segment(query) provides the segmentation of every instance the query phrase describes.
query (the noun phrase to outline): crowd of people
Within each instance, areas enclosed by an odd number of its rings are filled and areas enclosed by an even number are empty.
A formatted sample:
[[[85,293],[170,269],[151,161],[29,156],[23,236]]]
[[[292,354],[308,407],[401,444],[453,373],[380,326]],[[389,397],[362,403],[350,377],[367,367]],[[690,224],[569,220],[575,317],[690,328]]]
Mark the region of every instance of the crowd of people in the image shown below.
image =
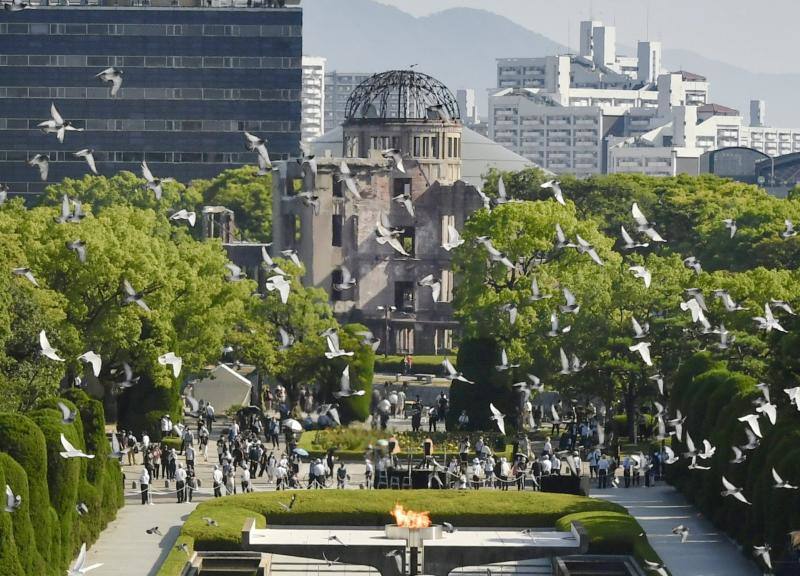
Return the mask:
[[[557,444],[547,437],[539,449],[534,451],[530,433],[522,432],[515,439],[510,457],[505,456],[504,446],[490,446],[482,434],[469,432],[469,417],[462,411],[457,420],[459,438],[457,450],[437,462],[432,439],[423,441],[422,457],[413,462],[398,457],[394,446],[369,447],[363,462],[363,481],[353,482],[347,463],[337,459],[334,450],[329,450],[325,457],[304,460],[309,455],[297,446],[299,431],[286,429],[281,423],[289,417],[305,423],[316,410],[316,390],[301,386],[297,399],[290,408],[286,389],[279,385],[264,395],[262,409],[251,407],[240,411],[235,418],[216,428],[216,455],[208,455],[217,415],[211,403],[200,401],[192,426],[173,423],[167,414],[160,421],[161,438],[153,442],[145,432],[138,439],[132,431],[119,431],[118,438],[123,449],[120,458],[130,466],[143,465],[137,480],[143,505],[152,503],[151,486],[163,479],[165,489],[174,493],[178,502],[191,502],[202,483],[197,473],[197,463],[212,460],[208,491],[216,497],[232,494],[252,492],[257,481],[266,489],[373,488],[406,487],[413,476],[424,473],[423,487],[469,489],[541,489],[549,477],[586,475],[598,488],[650,486],[663,475],[663,456],[657,449],[645,454],[620,455],[618,448],[607,453],[597,447],[600,431],[595,418],[553,423],[551,429]],[[386,428],[389,417],[410,419],[412,432],[421,432],[426,417],[428,432],[436,432],[438,423],[444,426],[449,408],[448,396],[442,392],[426,407],[418,396],[407,402],[407,384],[394,388],[387,384],[372,391],[373,427]],[[408,475],[409,482],[391,480],[401,475]]]

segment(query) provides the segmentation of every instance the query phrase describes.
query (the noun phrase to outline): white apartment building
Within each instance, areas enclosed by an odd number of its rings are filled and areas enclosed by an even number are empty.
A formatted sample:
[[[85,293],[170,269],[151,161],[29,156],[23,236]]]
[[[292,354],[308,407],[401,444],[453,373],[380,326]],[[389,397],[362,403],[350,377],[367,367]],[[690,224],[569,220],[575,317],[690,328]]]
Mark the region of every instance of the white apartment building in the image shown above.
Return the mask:
[[[340,126],[345,121],[346,104],[350,95],[359,84],[372,77],[374,73],[352,72],[343,72],[331,71],[325,74],[324,93],[325,108],[324,113],[324,132],[328,132]]]
[[[302,61],[302,102],[301,125],[301,138],[303,143],[308,143],[324,133],[325,93],[325,71],[326,59],[321,57],[303,56]]]
[[[564,107],[533,89],[514,89],[508,88],[491,95],[489,103],[489,134],[494,141],[518,153],[541,167],[556,173],[569,173],[584,176],[603,173],[603,114],[600,108],[591,106],[577,107]]]

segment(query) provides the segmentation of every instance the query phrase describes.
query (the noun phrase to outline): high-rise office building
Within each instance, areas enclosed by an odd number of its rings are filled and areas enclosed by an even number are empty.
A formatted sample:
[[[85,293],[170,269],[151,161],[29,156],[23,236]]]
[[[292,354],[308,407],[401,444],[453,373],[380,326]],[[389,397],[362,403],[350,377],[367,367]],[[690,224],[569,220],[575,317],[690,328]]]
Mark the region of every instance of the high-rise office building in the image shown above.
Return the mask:
[[[138,173],[143,159],[157,177],[172,177],[182,181],[213,176],[224,169],[255,160],[244,146],[244,130],[267,139],[271,156],[279,160],[298,153],[301,131],[302,12],[296,0],[256,2],[219,5],[219,0],[181,0],[180,5],[167,5],[169,0],[144,0],[145,5],[132,6],[130,0],[100,0],[101,4],[56,6],[43,3],[32,10],[0,13],[0,181],[8,184],[15,193],[37,193],[45,187],[37,169],[25,163],[37,154],[50,156],[48,182],[85,175],[88,164],[72,154],[79,149],[93,149],[99,173],[109,175],[124,169]],[[50,117],[51,102],[67,122],[84,131],[68,131],[61,145],[54,134],[43,134],[36,126]],[[95,75],[112,66],[122,71],[123,84],[115,97]]]
[[[325,94],[324,111],[324,131],[328,132],[341,126],[346,118],[346,107],[348,99],[357,86],[372,77],[373,73],[339,72],[334,70],[325,74],[324,89]]]

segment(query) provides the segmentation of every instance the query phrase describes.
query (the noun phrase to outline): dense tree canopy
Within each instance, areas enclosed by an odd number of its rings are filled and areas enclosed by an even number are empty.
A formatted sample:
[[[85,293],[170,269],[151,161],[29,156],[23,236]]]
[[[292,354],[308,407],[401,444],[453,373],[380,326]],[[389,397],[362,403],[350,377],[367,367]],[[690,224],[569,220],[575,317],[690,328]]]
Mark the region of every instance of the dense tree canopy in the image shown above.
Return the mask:
[[[473,367],[481,385],[503,389],[496,402],[513,406],[511,385],[531,373],[568,397],[599,398],[612,409],[616,406],[634,416],[643,399],[659,396],[652,375],[660,369],[668,382],[684,360],[698,349],[707,349],[733,367],[761,380],[774,370],[774,337],[756,331],[752,316],[763,315],[764,304],[772,299],[800,302],[800,237],[782,238],[785,218],[800,222],[800,201],[776,199],[758,188],[712,177],[659,179],[636,176],[609,176],[579,180],[565,177],[561,183],[567,206],[554,202],[551,191],[540,186],[547,177],[538,170],[502,174],[509,197],[519,200],[476,212],[467,223],[463,233],[466,243],[456,251],[454,266],[459,279],[453,307],[464,328],[464,339],[495,342],[493,358],[480,358],[481,364],[500,364],[499,350],[505,349],[511,363],[521,364],[516,370],[484,372]],[[692,297],[686,289],[702,289],[709,309],[706,315],[716,332],[723,324],[736,343],[728,348],[719,349],[720,335],[702,330],[679,305]],[[640,242],[648,239],[638,232],[630,210],[634,201],[668,241],[626,251],[621,240],[621,225]],[[649,324],[653,368],[648,368],[636,352],[628,350],[635,343],[632,320]],[[572,291],[581,307],[577,314],[557,313],[562,328],[571,325],[571,331],[549,338],[550,315],[564,304],[563,287]],[[557,223],[573,244],[579,236],[593,245],[604,265],[600,266],[576,248],[555,249]],[[561,375],[560,348],[588,363],[578,374]],[[480,238],[485,237],[516,266],[512,269],[490,260]],[[712,292],[723,288],[746,310],[727,312]],[[487,425],[488,406],[470,402],[471,420]],[[643,265],[653,276],[649,289],[628,268]],[[500,174],[493,172],[486,180],[485,193],[494,198]],[[683,258],[696,256],[704,268],[699,275],[683,265]],[[533,279],[549,298],[531,302]],[[733,239],[723,220],[734,218],[739,227]],[[507,307],[516,306],[517,320],[512,326]],[[474,355],[466,355],[465,372]]]
[[[218,240],[201,241],[200,225],[191,229],[185,221],[169,221],[168,216],[179,209],[200,211],[204,204],[222,204],[237,210],[240,237],[267,241],[270,229],[270,178],[257,176],[250,167],[225,172],[213,180],[193,182],[188,188],[175,182],[166,183],[160,202],[141,179],[125,171],[110,178],[88,176],[81,180],[67,180],[49,187],[39,207],[27,211],[18,199],[0,207],[1,263],[10,273],[0,276],[0,376],[4,390],[0,410],[27,409],[78,378],[94,379],[90,368],[77,357],[90,349],[101,356],[104,364],[97,380],[104,387],[107,407],[118,399],[120,424],[136,427],[153,427],[165,411],[180,416],[180,383],[220,360],[223,346],[234,345],[236,359],[254,363],[262,373],[292,387],[300,383],[313,384],[326,376],[321,370],[325,339],[319,333],[337,326],[324,291],[303,288],[298,278],[302,272],[287,261],[280,264],[291,273],[292,290],[287,305],[281,304],[276,291],[256,299],[254,281],[228,281],[227,256]],[[118,396],[114,395],[124,362],[131,366],[140,383]],[[81,201],[84,217],[75,222],[59,222],[64,195],[74,211],[74,201]],[[182,358],[184,368],[178,379],[156,359],[169,351]],[[64,364],[41,356],[38,334],[43,328]],[[127,280],[140,295],[151,311],[126,302],[123,286]],[[286,350],[279,350],[278,326],[292,334],[296,343]],[[86,245],[85,264],[66,245],[79,239]],[[10,270],[29,267],[38,286]],[[343,336],[343,343],[359,351],[366,346],[353,337]],[[363,367],[363,374],[372,370],[371,352]]]

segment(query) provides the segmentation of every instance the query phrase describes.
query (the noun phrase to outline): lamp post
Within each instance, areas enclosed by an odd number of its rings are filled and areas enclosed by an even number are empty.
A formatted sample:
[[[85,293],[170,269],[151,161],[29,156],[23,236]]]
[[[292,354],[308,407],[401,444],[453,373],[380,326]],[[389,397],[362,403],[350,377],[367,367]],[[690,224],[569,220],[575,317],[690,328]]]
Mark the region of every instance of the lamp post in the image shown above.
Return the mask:
[[[393,305],[386,306],[381,305],[377,306],[377,311],[383,312],[384,318],[384,359],[387,358],[389,349],[389,333],[390,325],[389,327],[390,317],[391,313],[395,312],[397,308]]]

